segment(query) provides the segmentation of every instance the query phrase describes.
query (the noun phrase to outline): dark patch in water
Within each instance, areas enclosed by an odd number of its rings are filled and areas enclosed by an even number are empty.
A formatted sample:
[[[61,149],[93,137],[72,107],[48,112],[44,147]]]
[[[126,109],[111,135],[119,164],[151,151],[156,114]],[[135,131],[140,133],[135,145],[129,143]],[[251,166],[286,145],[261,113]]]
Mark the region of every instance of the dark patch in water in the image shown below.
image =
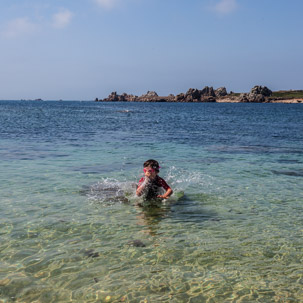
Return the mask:
[[[140,240],[133,240],[131,241],[130,242],[129,240],[128,245],[136,247],[146,247],[146,245]]]
[[[54,154],[53,157],[61,158],[63,157],[67,157],[70,155],[66,154]]]
[[[91,188],[89,187],[91,186],[83,185],[81,190],[79,190],[79,194],[83,196],[87,196],[89,193]]]
[[[210,219],[210,221],[220,222],[221,220],[218,218],[214,218]]]
[[[110,172],[114,170],[113,166],[99,165],[94,165],[92,166],[84,166],[76,167],[72,170],[75,171],[80,172],[84,174],[98,174],[106,172]]]
[[[217,213],[213,211],[204,209],[202,205],[198,202],[196,201],[190,200],[187,198],[188,200],[184,201],[184,202],[172,205],[172,209],[169,214],[169,217],[179,222],[183,222],[197,224],[204,224],[204,222],[209,221],[215,221],[219,222],[220,220]]]
[[[228,161],[230,159],[223,157],[205,157],[207,158],[197,160],[193,162],[208,163],[206,164],[216,163],[220,163]]]
[[[267,153],[282,154],[303,154],[303,150],[297,148],[295,149],[279,147],[271,146],[229,146],[225,145],[227,146],[213,146],[207,149],[210,151],[213,151],[229,153],[233,154],[252,153],[269,154]]]
[[[302,170],[294,171],[280,171],[272,170],[272,174],[273,173],[277,175],[295,176],[296,177],[303,177],[303,168]]]
[[[89,249],[89,250],[84,251],[84,256],[94,258],[99,257],[99,253],[94,251],[93,249]]]
[[[239,215],[244,213],[238,210],[230,209],[227,211],[231,213],[232,211],[234,214],[238,214]]]
[[[218,163],[226,162],[226,161],[230,160],[229,158],[225,157],[204,157],[206,158],[201,158],[195,159],[197,158],[191,159],[178,160],[180,161],[178,162],[190,162],[207,164]]]
[[[17,151],[1,152],[0,154],[2,159],[11,160],[22,160],[29,161],[40,159],[53,158],[51,157],[57,158],[61,157],[65,157],[69,156],[66,154],[46,153],[48,152],[38,151],[33,150],[31,151],[27,151],[23,152]]]
[[[297,160],[283,159],[277,160],[278,163],[287,164],[297,164],[302,163],[301,161]]]

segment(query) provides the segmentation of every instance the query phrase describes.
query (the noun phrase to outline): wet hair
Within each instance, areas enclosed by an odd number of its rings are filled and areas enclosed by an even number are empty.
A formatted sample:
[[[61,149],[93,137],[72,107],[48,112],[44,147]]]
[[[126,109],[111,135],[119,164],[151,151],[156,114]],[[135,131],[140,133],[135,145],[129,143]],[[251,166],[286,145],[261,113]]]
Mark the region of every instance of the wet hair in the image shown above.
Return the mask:
[[[158,161],[151,159],[146,161],[145,161],[143,165],[144,169],[146,167],[150,167],[154,169],[155,169],[156,172],[159,172],[160,167]]]

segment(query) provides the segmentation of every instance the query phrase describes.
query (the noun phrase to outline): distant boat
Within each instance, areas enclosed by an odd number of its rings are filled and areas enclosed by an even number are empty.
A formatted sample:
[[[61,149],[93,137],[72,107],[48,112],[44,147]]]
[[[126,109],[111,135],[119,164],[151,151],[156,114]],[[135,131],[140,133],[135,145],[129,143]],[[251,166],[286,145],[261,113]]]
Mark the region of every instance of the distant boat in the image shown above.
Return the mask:
[[[33,101],[44,101],[40,98],[36,99]]]

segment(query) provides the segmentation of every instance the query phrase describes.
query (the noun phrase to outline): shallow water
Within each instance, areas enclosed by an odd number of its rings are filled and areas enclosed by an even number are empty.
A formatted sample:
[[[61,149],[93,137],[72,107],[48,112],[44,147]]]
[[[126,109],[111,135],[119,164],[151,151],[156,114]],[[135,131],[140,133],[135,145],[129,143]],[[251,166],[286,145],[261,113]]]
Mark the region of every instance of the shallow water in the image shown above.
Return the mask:
[[[133,302],[303,302],[303,237],[303,135],[302,104],[184,104],[138,103],[50,102],[10,102],[0,101],[0,184],[1,192],[0,217],[0,302]],[[160,174],[174,189],[175,194],[160,207],[144,208],[136,206],[135,185],[142,175],[142,163],[149,158],[157,158],[162,168]],[[144,245],[136,247],[141,241]]]

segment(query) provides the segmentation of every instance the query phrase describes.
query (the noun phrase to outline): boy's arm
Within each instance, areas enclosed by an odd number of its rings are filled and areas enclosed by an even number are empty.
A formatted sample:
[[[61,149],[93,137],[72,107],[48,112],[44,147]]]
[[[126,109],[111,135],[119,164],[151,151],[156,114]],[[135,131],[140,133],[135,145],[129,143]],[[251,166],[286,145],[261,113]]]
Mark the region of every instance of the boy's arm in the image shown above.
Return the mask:
[[[168,188],[165,194],[156,196],[159,198],[166,199],[168,199],[173,193],[173,192],[171,188]]]
[[[162,186],[166,191],[163,195],[159,195],[157,196],[158,198],[167,199],[173,194],[173,190],[170,187],[166,182],[164,179],[160,178],[159,177],[160,182],[160,186]]]
[[[144,187],[142,184],[140,187],[139,185],[136,191],[136,195],[138,196],[141,196],[144,189]]]
[[[137,196],[141,196],[148,182],[149,181],[145,178],[146,179],[142,178],[139,182],[137,190],[136,189],[136,194]]]

